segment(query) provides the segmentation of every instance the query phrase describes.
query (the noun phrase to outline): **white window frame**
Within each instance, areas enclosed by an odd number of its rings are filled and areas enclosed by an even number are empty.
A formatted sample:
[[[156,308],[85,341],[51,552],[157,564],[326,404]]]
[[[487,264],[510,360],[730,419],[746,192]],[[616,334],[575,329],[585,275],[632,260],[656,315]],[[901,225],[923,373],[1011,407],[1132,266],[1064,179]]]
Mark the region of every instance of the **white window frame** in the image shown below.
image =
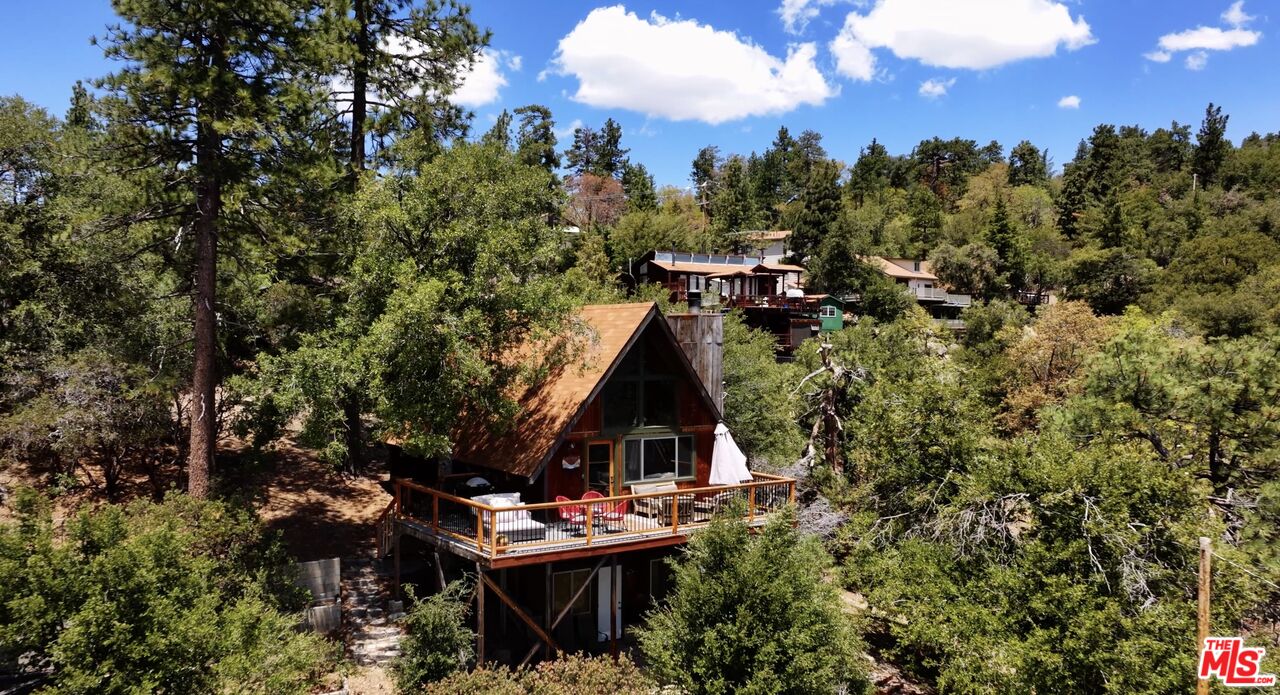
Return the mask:
[[[829,305],[820,306],[820,318],[834,318],[838,316],[838,313],[836,307]]]
[[[697,462],[696,448],[697,449],[696,439],[693,435],[687,434],[672,433],[652,436],[625,437],[622,444],[621,462],[623,486],[656,482],[659,478],[645,478],[644,450],[644,442],[652,440],[665,439],[675,439],[674,457],[676,462],[675,477],[662,480],[696,480]],[[627,479],[627,446],[634,442],[639,447],[640,457],[640,479]],[[684,476],[680,475],[679,468],[681,440],[688,437],[690,450],[689,462],[690,473]]]

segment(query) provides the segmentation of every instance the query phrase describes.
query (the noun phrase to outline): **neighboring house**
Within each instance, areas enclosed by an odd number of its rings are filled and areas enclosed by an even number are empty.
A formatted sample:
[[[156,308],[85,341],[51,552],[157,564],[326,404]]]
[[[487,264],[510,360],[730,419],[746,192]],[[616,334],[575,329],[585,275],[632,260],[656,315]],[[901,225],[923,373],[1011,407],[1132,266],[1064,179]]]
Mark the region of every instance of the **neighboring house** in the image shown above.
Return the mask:
[[[788,254],[788,245],[792,232],[788,230],[757,230],[737,233],[743,240],[741,247],[745,250],[762,258],[763,263],[780,263]]]
[[[454,431],[452,460],[436,466],[393,449],[394,502],[379,523],[379,554],[393,554],[398,585],[402,557],[412,544],[440,572],[427,575],[442,584],[447,569],[479,575],[476,608],[479,657],[519,664],[543,652],[615,649],[623,626],[638,620],[670,581],[664,557],[735,499],[749,524],[759,525],[794,499],[794,480],[747,471],[744,458],[737,469],[724,465],[730,451],[720,422],[722,326],[720,314],[662,315],[654,303],[588,306],[580,312],[588,334],[580,337],[581,354],[536,383],[512,394],[520,409],[508,426],[495,428],[482,419],[462,413]],[[395,477],[396,470],[417,480]]]
[[[826,294],[818,294],[816,295],[806,295],[806,299],[816,302],[819,308],[818,314],[820,323],[820,331],[827,332],[843,329],[845,301],[840,298]]]
[[[904,287],[933,318],[953,329],[963,329],[963,323],[960,319],[960,312],[972,304],[970,295],[951,293],[931,271],[929,261],[899,258],[889,258],[876,256],[865,259],[888,277]]]
[[[632,264],[631,272],[637,283],[654,283],[662,285],[672,292],[672,301],[688,301],[692,299],[705,306],[718,305],[731,308],[742,304],[758,304],[762,298],[777,297],[802,286],[804,267],[776,262],[766,262],[762,256],[723,254],[706,254],[656,250],[648,252]]]
[[[788,355],[804,340],[817,334],[822,328],[819,302],[803,293],[803,266],[766,261],[764,257],[724,254],[699,254],[668,251],[650,251],[634,263],[630,272],[636,283],[658,284],[670,290],[670,300],[688,302],[692,311],[740,309],[748,326],[773,333],[781,354]]]

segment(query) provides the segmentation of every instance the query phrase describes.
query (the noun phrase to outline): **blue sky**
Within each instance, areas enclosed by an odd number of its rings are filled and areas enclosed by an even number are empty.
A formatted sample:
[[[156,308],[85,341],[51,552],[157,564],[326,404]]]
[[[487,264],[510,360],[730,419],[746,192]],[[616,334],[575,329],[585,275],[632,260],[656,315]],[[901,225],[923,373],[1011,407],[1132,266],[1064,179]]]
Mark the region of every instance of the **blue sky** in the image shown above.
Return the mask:
[[[1174,119],[1197,126],[1207,102],[1220,103],[1231,116],[1229,135],[1237,140],[1252,131],[1280,131],[1280,49],[1273,34],[1280,25],[1280,3],[1250,0],[1240,3],[1212,0],[785,0],[762,2],[545,2],[474,1],[474,19],[493,30],[492,50],[462,90],[482,132],[500,110],[538,102],[552,108],[565,142],[574,122],[597,126],[611,116],[624,126],[624,145],[664,183],[686,185],[691,157],[705,144],[744,154],[767,147],[779,126],[820,131],[830,155],[850,163],[873,136],[897,154],[934,135],[1000,141],[1007,149],[1023,138],[1047,148],[1058,166],[1070,159],[1078,140],[1100,121],[1156,128]],[[61,0],[57,2],[6,2],[0,12],[0,94],[19,94],[61,115],[74,81],[100,75],[112,69],[88,39],[113,20],[108,0]]]

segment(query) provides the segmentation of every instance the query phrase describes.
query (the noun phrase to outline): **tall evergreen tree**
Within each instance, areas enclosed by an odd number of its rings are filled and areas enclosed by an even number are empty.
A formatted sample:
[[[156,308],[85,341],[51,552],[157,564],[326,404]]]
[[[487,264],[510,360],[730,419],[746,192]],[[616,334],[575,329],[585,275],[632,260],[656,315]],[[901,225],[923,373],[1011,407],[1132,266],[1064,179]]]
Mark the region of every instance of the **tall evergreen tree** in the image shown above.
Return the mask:
[[[1025,254],[1019,237],[1010,219],[1005,201],[1002,196],[997,198],[994,212],[986,237],[988,245],[996,252],[998,259],[996,267],[998,282],[1011,293],[1017,293],[1025,283]]]
[[[889,171],[891,164],[891,159],[886,148],[874,138],[870,144],[861,150],[859,156],[851,170],[848,185],[849,192],[858,206],[862,206],[868,197],[878,197],[889,185]]]
[[[1193,170],[1198,176],[1202,185],[1206,187],[1217,182],[1219,172],[1232,146],[1225,136],[1229,115],[1223,115],[1221,107],[1210,103],[1206,109],[1205,116],[1197,135],[1193,161]]]
[[[1153,132],[1148,140],[1149,155],[1158,173],[1170,173],[1180,171],[1191,161],[1192,148],[1190,126],[1181,124],[1174,120],[1168,129],[1160,128]]]
[[[814,165],[807,184],[801,197],[802,209],[792,234],[790,245],[790,252],[795,258],[802,259],[814,253],[839,217],[841,210],[841,194],[839,184],[840,168],[834,161],[822,160]]]
[[[561,160],[556,148],[557,140],[554,130],[554,122],[550,109],[541,105],[528,105],[516,109],[515,114],[520,118],[516,138],[516,147],[518,159],[525,165],[541,167],[549,173],[560,167]]]
[[[755,218],[750,190],[746,164],[741,156],[732,156],[726,160],[720,171],[719,185],[714,197],[711,201],[711,217],[714,225],[720,236],[722,249],[736,251],[742,241],[741,232],[746,230]]]
[[[482,137],[480,142],[495,145],[505,148],[509,148],[511,144],[511,128],[513,120],[511,113],[504,109],[498,116],[489,130]]]
[[[630,149],[621,147],[622,130],[619,124],[609,117],[600,130],[596,153],[594,157],[595,169],[591,172],[601,176],[607,176],[617,178],[622,176]]]
[[[599,152],[600,133],[588,126],[580,126],[574,129],[572,146],[564,152],[564,163],[568,169],[579,176],[590,173],[595,173],[599,167],[597,159]]]
[[[117,0],[114,7],[124,22],[110,27],[105,41],[107,57],[125,62],[125,68],[101,80],[112,96],[117,153],[134,161],[165,165],[168,177],[162,190],[191,186],[172,207],[183,229],[191,229],[194,256],[191,267],[194,326],[194,364],[191,387],[188,491],[197,498],[208,495],[216,444],[215,434],[218,339],[217,265],[219,242],[238,228],[263,228],[245,218],[255,206],[245,204],[311,151],[287,137],[298,129],[295,119],[319,107],[317,85],[304,79],[315,67],[302,61],[315,53],[312,41],[319,32],[311,4],[302,0],[230,0],[226,2],[173,4],[164,0]],[[238,200],[234,209],[223,210],[227,198]]]
[[[716,181],[720,165],[720,159],[719,148],[715,146],[708,146],[699,150],[692,163],[691,178],[695,191],[695,196],[706,213],[709,202],[716,193]]]
[[[1037,186],[1045,184],[1048,179],[1047,161],[1044,154],[1033,144],[1029,141],[1023,140],[1014,147],[1010,154],[1009,160],[1008,181],[1011,186],[1030,185]]]
[[[654,180],[643,164],[633,164],[628,161],[623,164],[621,180],[622,187],[630,210],[653,211],[657,210],[657,198]]]
[[[447,100],[489,42],[489,32],[478,29],[471,19],[469,6],[450,0],[336,0],[328,26],[337,27],[338,75],[347,83],[335,93],[336,100],[346,104],[350,123],[349,152],[351,168],[357,175],[369,162],[367,147],[371,134],[376,141],[391,141],[409,134],[440,142],[466,131],[465,111]]]

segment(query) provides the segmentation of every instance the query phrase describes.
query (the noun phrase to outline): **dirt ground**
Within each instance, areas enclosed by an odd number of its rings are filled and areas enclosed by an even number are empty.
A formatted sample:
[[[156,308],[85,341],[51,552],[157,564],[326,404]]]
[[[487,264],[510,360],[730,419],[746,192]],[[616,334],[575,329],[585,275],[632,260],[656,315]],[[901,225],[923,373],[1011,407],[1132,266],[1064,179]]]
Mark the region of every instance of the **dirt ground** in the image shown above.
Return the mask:
[[[289,550],[299,561],[336,557],[369,556],[374,548],[374,522],[392,499],[379,458],[375,457],[366,471],[359,475],[347,477],[285,439],[260,466],[245,473],[246,484],[256,492],[252,497],[254,506],[268,528],[280,531]]]
[[[222,444],[218,457],[219,495],[247,499],[270,529],[280,531],[290,552],[300,561],[334,557],[352,557],[372,554],[374,545],[374,521],[392,499],[379,450],[370,451],[370,464],[363,474],[345,476],[286,438],[269,450],[254,455],[235,442]],[[104,504],[106,499],[92,469],[78,472],[79,487],[54,499],[54,519],[57,524],[82,506]],[[12,492],[25,485],[48,490],[49,482],[45,476],[34,475],[18,466],[0,468],[0,521],[13,519]],[[153,488],[141,477],[121,481],[120,503],[152,496]],[[179,471],[169,471],[161,484],[164,489],[179,486]]]

